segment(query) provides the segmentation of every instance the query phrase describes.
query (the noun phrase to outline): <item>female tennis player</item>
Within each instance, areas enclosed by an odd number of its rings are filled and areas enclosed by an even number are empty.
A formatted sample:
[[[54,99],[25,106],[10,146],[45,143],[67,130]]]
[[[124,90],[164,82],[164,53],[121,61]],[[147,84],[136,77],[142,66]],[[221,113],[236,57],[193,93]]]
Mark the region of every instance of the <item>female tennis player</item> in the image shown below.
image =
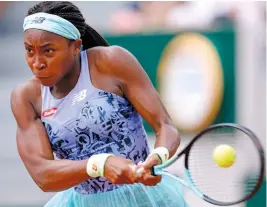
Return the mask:
[[[127,50],[117,46],[111,46],[92,28],[86,24],[84,19],[78,8],[70,2],[49,2],[40,2],[29,10],[24,22],[24,40],[26,59],[34,77],[23,85],[16,87],[13,91],[11,97],[11,107],[17,123],[17,143],[19,153],[29,173],[38,186],[44,191],[58,192],[44,207],[86,207],[90,206],[125,207],[149,206],[183,207],[187,205],[183,197],[181,186],[172,182],[171,178],[152,176],[149,170],[153,165],[163,163],[176,152],[180,142],[179,135],[148,77],[139,63]],[[141,117],[145,119],[154,130],[157,138],[154,149],[150,152]],[[142,168],[142,173],[136,173]]]

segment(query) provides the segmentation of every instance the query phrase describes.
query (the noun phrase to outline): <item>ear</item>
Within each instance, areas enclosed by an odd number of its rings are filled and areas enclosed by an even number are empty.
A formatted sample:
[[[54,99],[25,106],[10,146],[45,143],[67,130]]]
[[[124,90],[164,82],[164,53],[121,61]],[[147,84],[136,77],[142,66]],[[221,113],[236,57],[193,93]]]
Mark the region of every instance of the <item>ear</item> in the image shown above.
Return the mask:
[[[75,55],[80,53],[81,51],[82,41],[83,40],[79,39],[74,41]]]

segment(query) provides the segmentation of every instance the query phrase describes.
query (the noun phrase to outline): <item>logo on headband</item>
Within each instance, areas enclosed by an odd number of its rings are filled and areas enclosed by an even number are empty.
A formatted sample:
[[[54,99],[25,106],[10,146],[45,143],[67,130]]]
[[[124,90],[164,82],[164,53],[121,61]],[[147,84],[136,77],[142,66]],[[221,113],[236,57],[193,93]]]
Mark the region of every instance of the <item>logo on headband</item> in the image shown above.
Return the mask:
[[[43,21],[47,18],[43,17],[34,17],[36,18],[29,23],[32,24],[39,24],[43,23]]]

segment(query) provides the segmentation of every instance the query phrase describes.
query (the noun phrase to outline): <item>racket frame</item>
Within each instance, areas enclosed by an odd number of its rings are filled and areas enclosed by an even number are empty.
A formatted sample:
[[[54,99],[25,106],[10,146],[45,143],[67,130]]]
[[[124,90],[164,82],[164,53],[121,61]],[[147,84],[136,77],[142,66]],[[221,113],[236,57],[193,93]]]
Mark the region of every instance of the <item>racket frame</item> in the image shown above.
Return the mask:
[[[151,175],[166,175],[178,181],[188,188],[189,188],[198,196],[204,200],[212,204],[220,206],[228,206],[237,204],[248,200],[254,196],[257,192],[262,184],[264,180],[265,172],[265,160],[264,151],[262,146],[259,140],[255,134],[249,129],[243,126],[237,124],[231,123],[222,123],[218,124],[215,124],[208,127],[202,131],[198,133],[186,147],[180,152],[175,154],[166,162],[160,165],[153,166],[151,169]],[[254,189],[250,194],[243,198],[239,200],[232,202],[223,202],[212,199],[205,195],[200,191],[197,188],[193,183],[190,172],[189,167],[189,160],[190,150],[194,143],[204,134],[215,129],[223,128],[224,127],[231,127],[241,131],[250,137],[257,149],[259,154],[261,165],[260,172],[260,176],[256,185]],[[184,161],[185,168],[186,180],[183,179],[164,170],[164,169],[168,167],[178,160],[178,159],[185,154],[185,163]]]

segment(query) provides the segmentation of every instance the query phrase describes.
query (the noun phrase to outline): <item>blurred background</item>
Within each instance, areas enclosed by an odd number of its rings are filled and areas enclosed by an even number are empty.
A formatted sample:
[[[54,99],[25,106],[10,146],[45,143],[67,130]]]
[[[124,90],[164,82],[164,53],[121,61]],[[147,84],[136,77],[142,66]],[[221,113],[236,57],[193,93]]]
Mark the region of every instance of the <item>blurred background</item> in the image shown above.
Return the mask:
[[[213,123],[226,122],[235,122],[246,126],[253,130],[259,137],[263,145],[266,146],[266,29],[266,2],[224,2],[214,1],[208,2],[196,1],[188,2],[184,1],[168,2],[78,2],[74,3],[80,8],[88,23],[103,35],[111,45],[119,45],[126,48],[136,56],[148,74],[166,106],[176,125],[184,137],[182,145],[189,141],[189,137],[204,127]],[[10,109],[10,92],[16,86],[32,77],[24,58],[23,36],[22,25],[27,10],[37,2],[0,2],[0,116],[0,126],[1,130],[0,145],[0,206],[27,207],[33,207],[42,206],[54,193],[43,193],[31,179],[19,157],[17,151],[15,135],[16,125]],[[266,202],[266,188],[265,184],[251,201],[238,206],[247,207],[264,207]],[[192,207],[200,207],[212,206],[202,202],[189,192],[185,191],[186,198]],[[146,123],[146,128],[151,144],[154,140],[154,134]]]

